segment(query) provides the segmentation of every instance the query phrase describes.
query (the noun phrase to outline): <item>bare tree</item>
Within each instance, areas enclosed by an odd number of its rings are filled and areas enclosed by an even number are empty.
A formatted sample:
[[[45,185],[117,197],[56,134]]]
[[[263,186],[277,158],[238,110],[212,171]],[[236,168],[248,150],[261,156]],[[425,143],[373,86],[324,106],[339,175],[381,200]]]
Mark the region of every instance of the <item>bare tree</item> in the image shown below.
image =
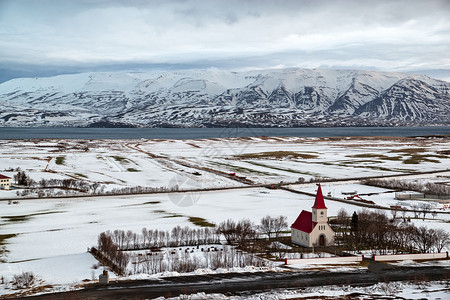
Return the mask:
[[[397,217],[398,212],[398,208],[396,207],[391,207],[391,212],[393,219],[396,219]]]
[[[43,178],[39,181],[39,185],[44,188],[47,186],[47,181]]]
[[[242,246],[246,245],[248,241],[255,239],[256,235],[255,227],[253,223],[248,219],[241,219],[236,225],[236,242],[241,246]]]
[[[93,194],[97,194],[96,193],[98,189],[101,185],[101,184],[96,182],[91,185],[91,189]]]
[[[264,234],[267,235],[268,239],[270,240],[272,232],[274,231],[274,219],[268,215],[267,215],[261,219],[261,223],[258,227],[259,231],[260,231]]]
[[[129,229],[126,233],[126,241],[125,239],[126,243],[126,249],[130,249],[130,245],[132,241],[133,237],[133,232],[130,230]]]
[[[285,230],[288,228],[287,217],[285,216],[281,216],[281,215],[275,218],[274,219],[273,225],[273,229],[276,238],[279,238],[280,234]]]
[[[337,220],[338,224],[342,225],[343,227],[347,227],[349,224],[349,216],[346,210],[342,208],[338,211],[337,216]]]
[[[438,214],[436,211],[432,211],[431,213],[433,217],[433,219],[437,219],[436,218]]]
[[[148,231],[144,226],[144,229],[143,227],[141,231],[142,233],[142,248],[145,248],[147,244],[148,238]]]
[[[440,252],[449,245],[450,245],[450,234],[445,230],[441,228],[437,229],[435,229],[434,234],[435,232],[434,247],[435,247],[437,252]]]
[[[434,240],[434,231],[433,229],[429,229],[425,226],[421,226],[417,228],[416,229],[414,233],[413,239],[416,246],[421,253],[426,253],[430,251],[433,246]]]
[[[172,234],[171,232],[172,237],[172,241],[173,239],[175,245],[178,246],[180,245],[181,235],[182,230],[180,226],[178,225],[172,229]]]
[[[111,238],[110,234],[103,232],[99,235],[98,240],[98,249],[103,252],[108,253],[114,246],[115,245]]]
[[[403,217],[404,221],[406,220],[406,216],[407,212],[406,210],[402,210],[401,215],[402,213],[402,219]]]
[[[261,219],[261,224],[257,227],[259,231],[268,236],[269,241],[273,232],[274,233],[276,238],[278,238],[281,232],[284,230],[288,227],[287,219],[288,218],[284,216],[272,217],[268,215]]]
[[[418,207],[422,210],[423,218],[424,220],[426,216],[426,214],[427,214],[431,211],[432,207],[431,204],[427,203],[423,203]]]
[[[22,274],[13,276],[13,285],[17,286],[16,287],[16,288],[21,289],[30,287],[34,282],[35,281],[35,277],[33,273],[31,272],[22,272]]]
[[[228,244],[230,244],[236,241],[236,223],[231,219],[227,219],[229,220],[224,221],[219,224],[216,231],[224,236]]]

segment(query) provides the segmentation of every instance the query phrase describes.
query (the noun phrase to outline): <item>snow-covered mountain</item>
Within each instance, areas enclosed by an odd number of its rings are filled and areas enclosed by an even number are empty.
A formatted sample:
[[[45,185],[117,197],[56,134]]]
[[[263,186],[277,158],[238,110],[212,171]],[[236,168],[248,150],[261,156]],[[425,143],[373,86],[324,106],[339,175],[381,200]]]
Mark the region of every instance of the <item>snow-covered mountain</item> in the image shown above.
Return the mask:
[[[89,73],[41,78],[26,78],[14,79],[0,84],[0,126],[141,126],[145,127],[168,126],[193,126],[197,127],[226,126],[333,126],[366,125],[450,124],[450,83],[434,79],[423,75],[353,70],[326,70],[288,69],[236,72],[209,69],[167,72],[133,73]]]

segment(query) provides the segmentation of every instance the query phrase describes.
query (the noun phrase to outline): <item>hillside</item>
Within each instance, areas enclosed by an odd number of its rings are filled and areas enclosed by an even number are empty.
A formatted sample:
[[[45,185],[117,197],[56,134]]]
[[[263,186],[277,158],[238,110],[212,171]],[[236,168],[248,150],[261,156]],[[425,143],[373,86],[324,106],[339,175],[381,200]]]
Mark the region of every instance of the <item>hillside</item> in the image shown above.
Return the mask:
[[[237,126],[262,127],[397,125],[450,124],[450,83],[431,78],[424,75],[354,70],[336,70],[278,69],[243,72],[233,72],[218,70],[198,70],[140,73],[88,73],[41,78],[24,78],[14,79],[0,84],[0,126],[99,126],[103,127],[122,126],[151,127],[216,127]]]

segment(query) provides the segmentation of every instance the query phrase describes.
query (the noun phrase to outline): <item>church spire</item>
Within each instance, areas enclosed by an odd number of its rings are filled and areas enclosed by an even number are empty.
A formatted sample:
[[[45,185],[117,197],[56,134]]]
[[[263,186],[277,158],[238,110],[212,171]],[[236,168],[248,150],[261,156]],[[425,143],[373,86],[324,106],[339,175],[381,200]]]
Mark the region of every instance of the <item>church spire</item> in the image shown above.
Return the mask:
[[[327,207],[325,205],[323,196],[320,183],[318,184],[318,188],[314,204],[312,207],[312,208],[319,209],[327,209]]]

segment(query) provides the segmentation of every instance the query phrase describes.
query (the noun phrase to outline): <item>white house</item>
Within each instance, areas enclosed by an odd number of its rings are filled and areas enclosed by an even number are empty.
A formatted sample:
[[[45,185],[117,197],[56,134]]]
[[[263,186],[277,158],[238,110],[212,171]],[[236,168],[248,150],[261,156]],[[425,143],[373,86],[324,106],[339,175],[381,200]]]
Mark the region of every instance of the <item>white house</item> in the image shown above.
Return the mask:
[[[325,246],[330,245],[334,242],[335,233],[328,223],[327,214],[327,208],[325,204],[320,184],[318,184],[318,188],[314,204],[312,207],[312,212],[303,210],[291,227],[291,239],[292,243],[307,247],[318,246]]]
[[[0,174],[0,190],[9,190],[11,185],[11,178]]]

